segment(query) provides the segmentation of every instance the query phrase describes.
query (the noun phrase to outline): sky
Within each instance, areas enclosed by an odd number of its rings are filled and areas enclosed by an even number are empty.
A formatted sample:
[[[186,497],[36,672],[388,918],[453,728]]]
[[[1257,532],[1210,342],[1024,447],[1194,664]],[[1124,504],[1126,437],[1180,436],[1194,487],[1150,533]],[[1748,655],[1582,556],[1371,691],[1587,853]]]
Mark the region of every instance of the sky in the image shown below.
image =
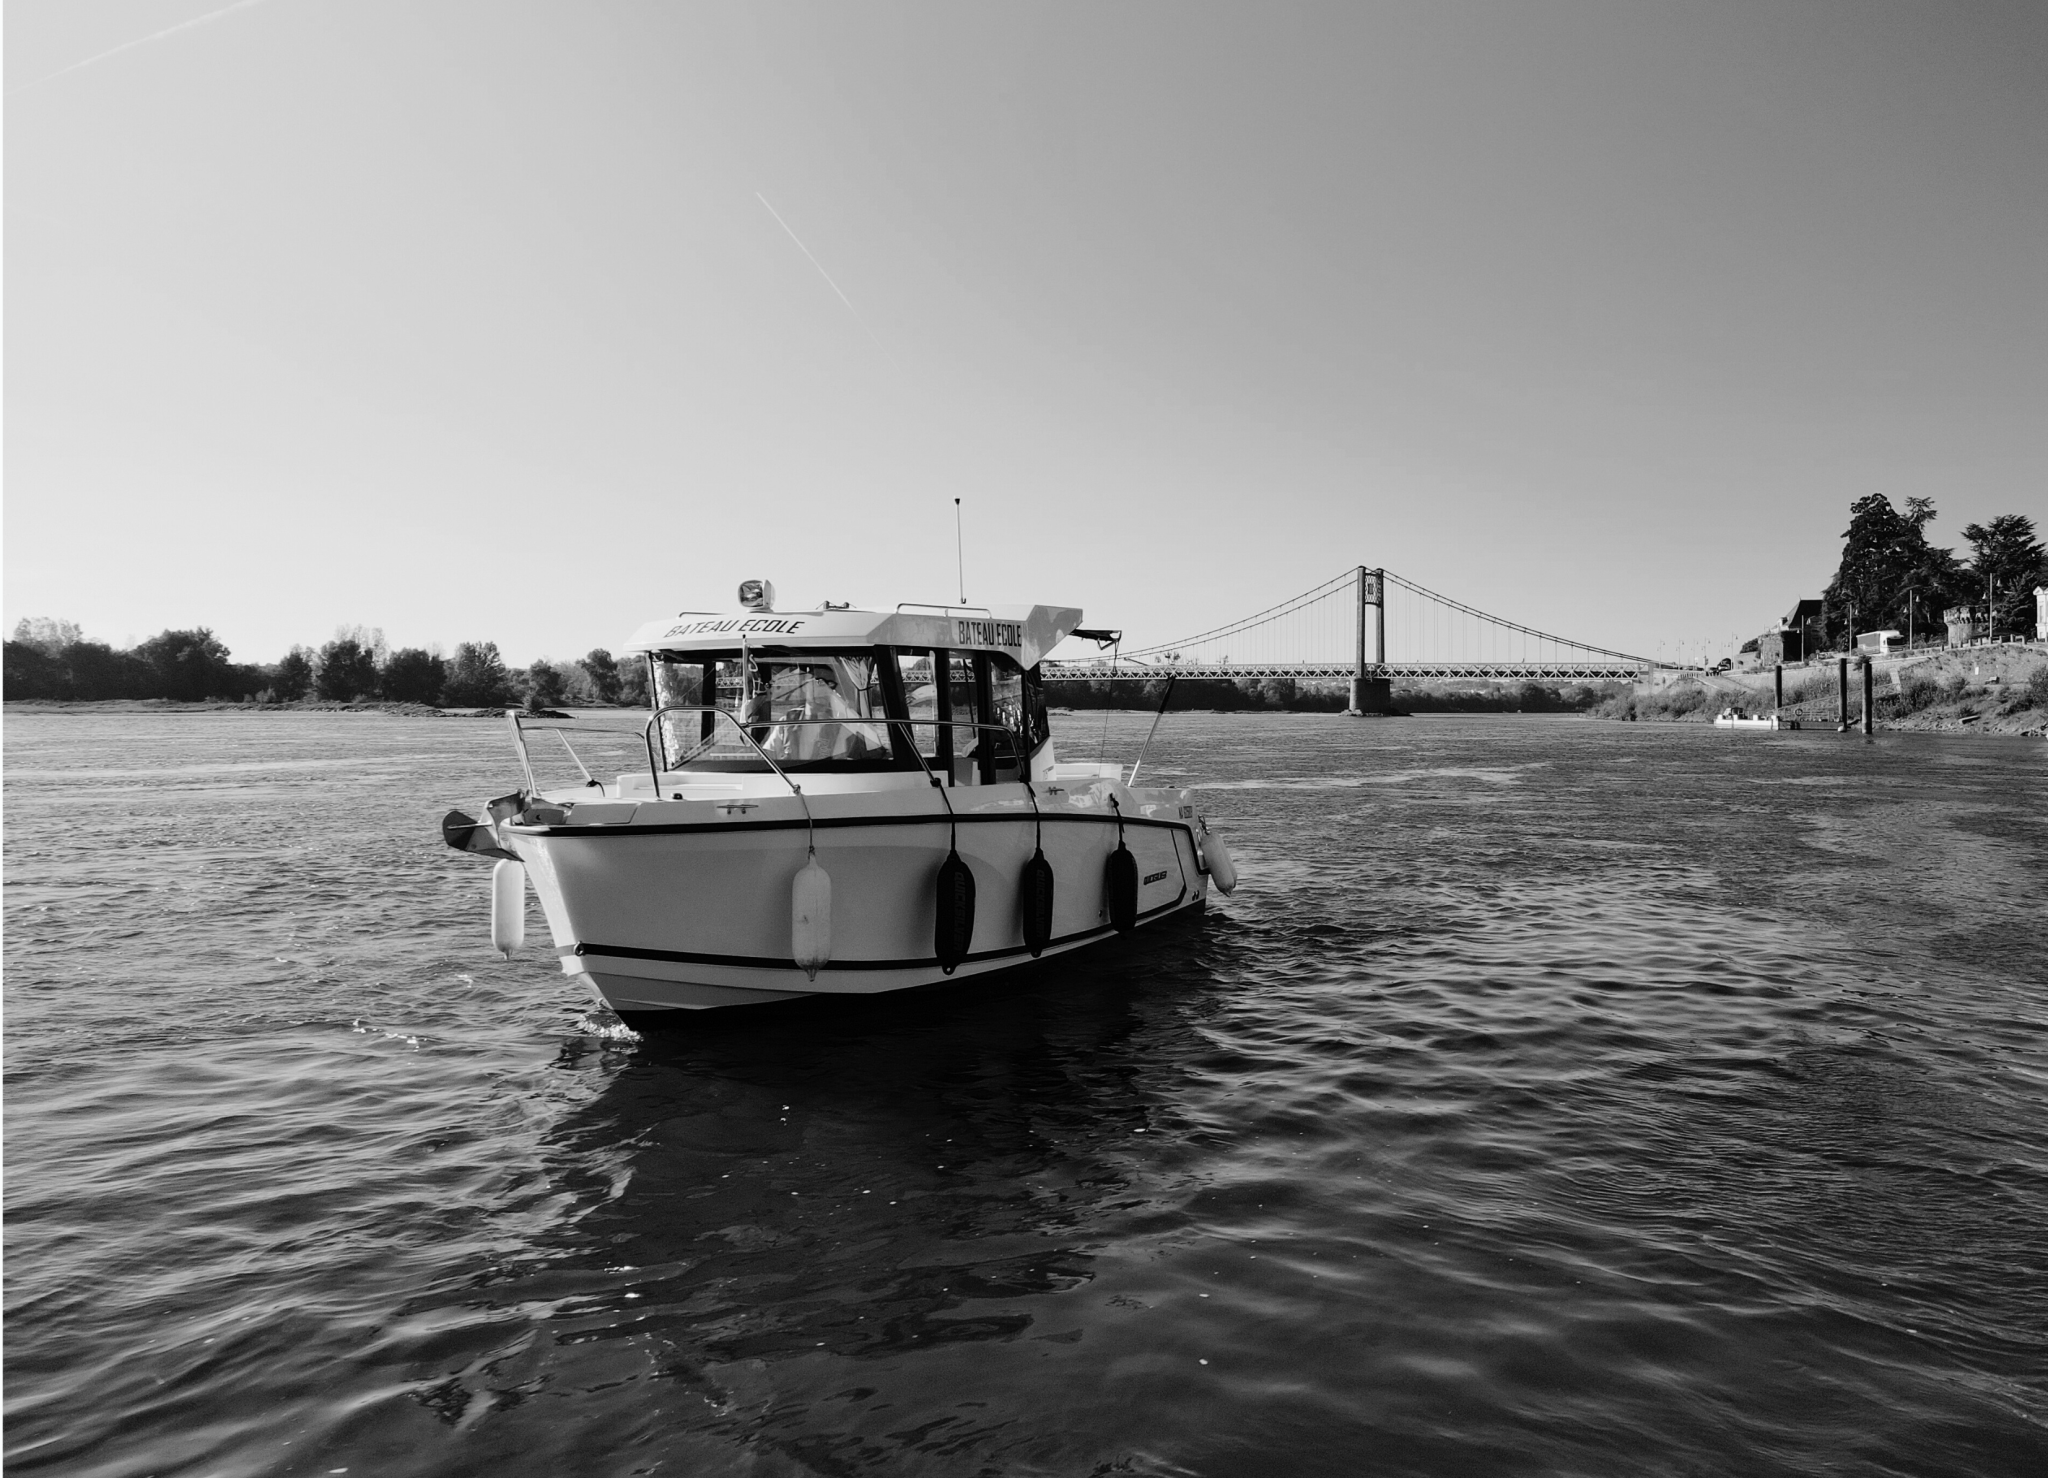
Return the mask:
[[[784,606],[956,598],[953,498],[961,499],[968,599],[1073,604],[1141,644],[1219,625],[1364,563],[1515,620],[1627,652],[1752,635],[1829,579],[1854,498],[1934,498],[1937,542],[2002,512],[2048,521],[2048,6],[1991,0],[1213,4],[380,3],[376,0],[18,0],[6,5],[4,617],[61,616],[116,644],[203,624],[250,662],[360,623],[398,646],[495,639],[511,662],[577,655],[676,610],[727,607],[741,578],[773,579]]]

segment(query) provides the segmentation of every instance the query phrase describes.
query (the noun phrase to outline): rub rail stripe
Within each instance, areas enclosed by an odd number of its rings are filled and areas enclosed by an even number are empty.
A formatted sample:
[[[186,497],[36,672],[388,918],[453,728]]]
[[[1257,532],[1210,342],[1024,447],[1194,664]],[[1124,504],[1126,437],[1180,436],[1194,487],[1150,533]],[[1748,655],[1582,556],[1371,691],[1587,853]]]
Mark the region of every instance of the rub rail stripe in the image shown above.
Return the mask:
[[[752,957],[586,943],[558,947],[556,954],[563,957],[611,957],[683,964],[702,964],[741,968],[797,970],[794,958]],[[829,960],[820,968],[830,971],[882,970],[940,967],[941,962],[936,957],[872,960]],[[1107,925],[1047,942],[1048,949],[1114,937],[1115,929]],[[1027,946],[1021,945],[970,953],[962,958],[962,965],[1028,954]],[[1185,884],[1174,900],[1139,913],[1140,924],[1180,908],[1188,898]]]
[[[504,823],[504,829],[519,835],[558,838],[589,838],[645,835],[804,829],[811,824],[801,817],[747,821],[655,823],[644,824],[534,825]],[[814,823],[817,830],[865,827],[974,825],[979,824],[1032,824],[1035,818],[1029,812],[995,815],[963,813],[954,818],[940,812],[926,816],[818,817]],[[1114,814],[1086,815],[1047,813],[1041,819],[1047,824],[1080,822],[1113,827],[1118,823]],[[1194,832],[1190,821],[1127,816],[1122,824],[1132,827],[1152,827]]]

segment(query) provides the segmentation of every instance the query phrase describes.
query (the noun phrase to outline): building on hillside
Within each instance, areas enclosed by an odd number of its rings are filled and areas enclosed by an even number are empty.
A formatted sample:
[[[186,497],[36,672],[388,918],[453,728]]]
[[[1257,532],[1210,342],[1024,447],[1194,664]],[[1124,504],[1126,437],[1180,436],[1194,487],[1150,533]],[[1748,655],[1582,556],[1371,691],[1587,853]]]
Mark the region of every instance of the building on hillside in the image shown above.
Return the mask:
[[[2035,631],[2035,640],[2048,641],[2048,586],[2036,586],[2033,592],[2036,604]]]
[[[1894,628],[1885,630],[1860,633],[1855,638],[1857,652],[1865,656],[1887,655],[1905,646],[1906,634]]]
[[[1983,637],[1986,629],[1979,609],[1972,606],[1959,606],[1946,609],[1942,615],[1947,631],[1947,644],[1952,647],[1964,646]]]
[[[1822,602],[1817,599],[1800,599],[1775,628],[1756,638],[1756,666],[1760,669],[1769,668],[1781,663],[1799,662],[1821,650],[1824,644],[1822,621]]]
[[[1781,624],[1781,629],[1799,634],[1800,657],[1810,656],[1824,649],[1826,640],[1823,618],[1823,602],[1815,597],[1798,600]]]

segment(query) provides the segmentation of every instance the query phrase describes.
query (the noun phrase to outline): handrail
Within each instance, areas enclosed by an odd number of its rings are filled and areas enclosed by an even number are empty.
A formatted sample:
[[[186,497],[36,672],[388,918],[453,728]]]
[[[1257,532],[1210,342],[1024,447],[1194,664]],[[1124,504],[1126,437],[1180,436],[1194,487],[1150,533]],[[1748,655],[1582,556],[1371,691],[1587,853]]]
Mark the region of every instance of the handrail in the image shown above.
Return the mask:
[[[646,723],[651,755],[659,719],[670,713],[713,713],[738,727],[746,740],[778,775],[784,774],[749,731],[753,728],[776,728],[835,725],[867,725],[884,729],[946,726],[956,730],[986,731],[1010,738],[1021,762],[1031,753],[1023,731],[1010,725],[928,717],[892,718],[885,716],[844,715],[820,718],[766,718],[744,719],[727,709],[704,705],[678,705],[667,705],[654,711]],[[665,735],[660,738],[662,770],[681,768],[668,763]],[[914,743],[910,750],[928,776],[933,773]]]
[[[524,737],[525,731],[555,732],[588,784],[602,788],[602,783],[593,777],[568,742],[567,731],[559,725],[530,722],[516,711],[508,711],[530,792],[538,791]],[[607,733],[641,738],[647,750],[651,777],[657,794],[659,790],[659,770],[655,765],[651,746],[644,731],[640,728],[626,729],[579,725],[577,732],[589,734]]]
[[[997,734],[1010,740],[1020,763],[1029,755],[1023,732],[1009,725],[922,717],[898,721],[883,717],[841,716],[836,717],[747,720],[732,711],[714,706],[676,704],[655,709],[638,729],[579,726],[579,732],[639,736],[646,753],[653,793],[660,796],[662,774],[681,767],[668,764],[665,735],[659,730],[659,721],[670,714],[707,713],[733,726],[747,744],[802,803],[808,823],[814,824],[803,790],[751,734],[750,728],[865,724],[883,728],[929,725]],[[506,713],[530,794],[540,793],[525,740],[526,732],[555,732],[588,784],[599,785],[567,741],[567,731],[560,724],[531,722],[515,710]],[[936,788],[945,786],[913,742],[909,747],[920,768]]]
[[[815,853],[815,821],[801,788],[776,763],[753,737],[738,716],[726,710],[706,705],[667,705],[652,711],[644,729],[651,758],[653,751],[654,735],[659,719],[667,713],[708,713],[732,723],[746,742],[753,747],[770,769],[788,786],[803,808],[809,832],[811,850]],[[655,788],[657,799],[660,792],[659,775],[657,771]],[[661,759],[666,760],[666,742],[663,738]],[[840,722],[844,720],[827,720],[814,722]]]

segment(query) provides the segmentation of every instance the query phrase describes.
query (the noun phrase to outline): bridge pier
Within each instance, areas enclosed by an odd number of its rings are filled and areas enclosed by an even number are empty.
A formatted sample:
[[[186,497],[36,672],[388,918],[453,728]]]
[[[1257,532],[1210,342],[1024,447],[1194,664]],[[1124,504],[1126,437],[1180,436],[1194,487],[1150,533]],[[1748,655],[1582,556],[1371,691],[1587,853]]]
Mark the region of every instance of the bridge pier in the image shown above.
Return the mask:
[[[1391,711],[1391,679],[1383,675],[1386,661],[1384,571],[1359,566],[1356,571],[1356,661],[1350,687],[1350,701],[1347,716],[1388,715]],[[1367,613],[1370,608],[1373,618],[1369,627]],[[1371,645],[1368,665],[1369,639]]]
[[[1384,716],[1391,714],[1391,679],[1383,677],[1354,677],[1350,684],[1350,701],[1347,716]]]

